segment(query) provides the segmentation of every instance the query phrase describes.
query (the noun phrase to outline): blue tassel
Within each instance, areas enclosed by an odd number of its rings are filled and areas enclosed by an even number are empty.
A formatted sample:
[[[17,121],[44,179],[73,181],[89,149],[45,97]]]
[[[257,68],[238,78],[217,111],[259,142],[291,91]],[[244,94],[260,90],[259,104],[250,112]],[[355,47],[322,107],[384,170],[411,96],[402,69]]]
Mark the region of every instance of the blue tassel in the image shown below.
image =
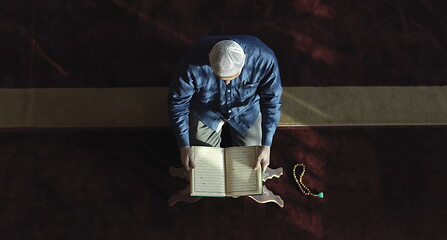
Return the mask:
[[[312,196],[320,198],[324,198],[324,193],[322,192],[318,193],[320,194],[315,194]]]

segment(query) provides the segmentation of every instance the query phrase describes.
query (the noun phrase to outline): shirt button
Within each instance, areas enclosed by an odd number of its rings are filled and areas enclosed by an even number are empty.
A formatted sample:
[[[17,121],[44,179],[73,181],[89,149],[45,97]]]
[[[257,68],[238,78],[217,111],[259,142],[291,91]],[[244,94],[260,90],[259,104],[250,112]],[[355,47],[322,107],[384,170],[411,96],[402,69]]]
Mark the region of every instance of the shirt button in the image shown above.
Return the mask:
[[[227,97],[227,100],[231,100],[230,96],[228,99]]]
[[[231,110],[228,110],[228,113],[231,113]]]
[[[227,90],[227,92],[231,92],[231,90]]]

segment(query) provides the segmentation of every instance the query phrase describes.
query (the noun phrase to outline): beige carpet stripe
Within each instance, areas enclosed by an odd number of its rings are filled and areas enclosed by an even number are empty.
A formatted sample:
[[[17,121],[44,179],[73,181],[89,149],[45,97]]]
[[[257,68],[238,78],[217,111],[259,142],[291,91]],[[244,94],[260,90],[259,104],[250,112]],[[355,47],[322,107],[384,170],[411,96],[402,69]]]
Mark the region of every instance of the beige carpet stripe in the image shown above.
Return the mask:
[[[433,87],[293,87],[285,89],[283,97],[283,105],[281,119],[281,126],[341,126],[376,125],[442,125],[447,124],[447,87],[441,87],[435,86]]]
[[[167,127],[169,123],[166,106],[168,89],[164,87],[143,87],[139,88],[68,88],[26,89],[0,89],[0,128],[33,128],[110,127]],[[447,125],[447,87],[432,87],[284,87],[283,103],[280,126],[347,126],[390,125]]]

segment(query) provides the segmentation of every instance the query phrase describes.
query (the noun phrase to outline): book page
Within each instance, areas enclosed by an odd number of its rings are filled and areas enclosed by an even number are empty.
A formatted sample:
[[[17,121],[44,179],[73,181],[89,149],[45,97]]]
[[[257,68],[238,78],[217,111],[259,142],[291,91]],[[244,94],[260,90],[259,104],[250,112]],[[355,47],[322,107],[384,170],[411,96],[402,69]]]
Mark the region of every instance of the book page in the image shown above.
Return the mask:
[[[252,169],[257,160],[257,146],[251,146],[249,147],[230,147],[225,150],[226,164],[226,179],[227,195],[236,196],[262,194],[262,189],[261,170],[259,167],[256,171]]]
[[[195,157],[195,168],[191,170],[191,196],[225,196],[225,181],[224,158],[224,148],[219,148],[209,147],[193,146]]]

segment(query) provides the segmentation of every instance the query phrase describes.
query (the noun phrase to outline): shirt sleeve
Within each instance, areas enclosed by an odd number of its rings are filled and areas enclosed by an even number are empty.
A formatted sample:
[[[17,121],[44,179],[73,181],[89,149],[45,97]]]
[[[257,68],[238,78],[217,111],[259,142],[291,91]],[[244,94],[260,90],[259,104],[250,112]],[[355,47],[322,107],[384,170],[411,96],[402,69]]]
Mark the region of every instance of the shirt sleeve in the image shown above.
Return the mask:
[[[169,92],[168,105],[169,116],[171,121],[171,127],[175,136],[176,136],[178,146],[181,147],[190,145],[189,136],[189,109],[190,101],[194,93],[193,75],[191,73],[188,69],[188,65],[185,63],[185,59],[183,59],[176,71],[174,75],[172,80],[171,85]]]
[[[282,88],[279,70],[278,63],[276,59],[273,55],[270,62],[265,66],[265,74],[260,83],[258,89],[258,93],[260,97],[260,106],[262,117],[262,145],[268,146],[272,145],[273,138],[280,119],[280,108],[282,103],[281,98],[282,92]]]

